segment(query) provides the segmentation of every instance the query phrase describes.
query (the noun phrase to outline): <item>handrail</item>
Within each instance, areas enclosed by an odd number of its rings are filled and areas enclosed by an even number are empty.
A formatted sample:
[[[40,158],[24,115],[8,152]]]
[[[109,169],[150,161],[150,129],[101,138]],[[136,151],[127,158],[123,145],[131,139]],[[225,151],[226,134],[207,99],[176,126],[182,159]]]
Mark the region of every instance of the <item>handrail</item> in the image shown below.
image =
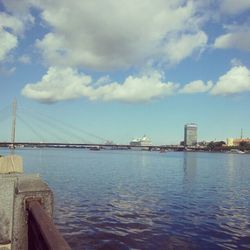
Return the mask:
[[[59,232],[55,226],[51,218],[47,215],[45,211],[37,200],[32,200],[27,203],[28,215],[28,249],[37,250],[72,250],[68,244]]]

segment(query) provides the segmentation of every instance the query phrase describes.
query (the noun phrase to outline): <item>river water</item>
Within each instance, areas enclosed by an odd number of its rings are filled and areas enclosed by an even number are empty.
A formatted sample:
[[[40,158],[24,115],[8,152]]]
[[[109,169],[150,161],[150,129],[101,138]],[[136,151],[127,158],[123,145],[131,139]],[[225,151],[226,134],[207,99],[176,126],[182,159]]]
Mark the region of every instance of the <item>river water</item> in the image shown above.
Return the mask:
[[[16,152],[24,157],[25,173],[39,173],[54,191],[55,199],[55,222],[72,248],[77,250],[88,249],[228,249],[250,249],[250,155],[246,154],[242,155],[221,153],[179,152],[170,152],[166,153],[139,151],[122,151],[110,150],[92,151],[81,149],[24,149]],[[1,149],[0,154],[5,152]]]

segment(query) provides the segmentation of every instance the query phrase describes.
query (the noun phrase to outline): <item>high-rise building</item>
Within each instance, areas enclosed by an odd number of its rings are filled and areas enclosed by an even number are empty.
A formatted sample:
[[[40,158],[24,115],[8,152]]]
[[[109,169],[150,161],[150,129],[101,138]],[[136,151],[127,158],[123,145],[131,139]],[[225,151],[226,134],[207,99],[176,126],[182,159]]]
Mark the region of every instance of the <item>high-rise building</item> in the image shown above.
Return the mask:
[[[197,124],[193,123],[189,123],[184,126],[184,145],[187,146],[193,146],[197,145]]]

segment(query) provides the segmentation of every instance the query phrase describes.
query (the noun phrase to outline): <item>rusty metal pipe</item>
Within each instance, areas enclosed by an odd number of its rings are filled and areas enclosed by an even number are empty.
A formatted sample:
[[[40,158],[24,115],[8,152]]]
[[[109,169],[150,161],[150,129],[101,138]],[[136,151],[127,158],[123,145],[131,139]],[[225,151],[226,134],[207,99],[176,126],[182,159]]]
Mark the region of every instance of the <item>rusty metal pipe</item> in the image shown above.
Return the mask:
[[[28,239],[29,249],[36,250],[72,250],[68,244],[59,232],[55,226],[51,217],[48,216],[44,210],[38,200],[28,201],[27,207],[28,211]]]

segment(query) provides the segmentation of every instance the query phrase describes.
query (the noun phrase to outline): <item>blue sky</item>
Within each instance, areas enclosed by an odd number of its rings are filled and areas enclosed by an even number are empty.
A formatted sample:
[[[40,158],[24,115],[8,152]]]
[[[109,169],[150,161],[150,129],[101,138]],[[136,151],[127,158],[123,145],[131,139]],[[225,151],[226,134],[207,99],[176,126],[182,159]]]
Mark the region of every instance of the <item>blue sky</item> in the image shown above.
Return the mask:
[[[145,134],[152,139],[154,144],[175,144],[183,140],[184,123],[196,122],[198,126],[198,140],[225,140],[229,137],[239,137],[242,128],[245,137],[250,137],[250,118],[248,110],[250,105],[250,0],[206,0],[202,1],[168,0],[105,0],[101,1],[93,0],[81,1],[59,0],[48,1],[42,0],[0,0],[0,81],[1,85],[0,100],[0,109],[2,113],[0,120],[1,135],[0,140],[9,140],[11,123],[11,103],[16,96],[18,104],[17,131],[17,140],[77,142],[79,140],[93,142],[100,142],[94,135],[120,143],[127,143],[135,137],[139,137]],[[67,132],[66,123],[70,128]]]

